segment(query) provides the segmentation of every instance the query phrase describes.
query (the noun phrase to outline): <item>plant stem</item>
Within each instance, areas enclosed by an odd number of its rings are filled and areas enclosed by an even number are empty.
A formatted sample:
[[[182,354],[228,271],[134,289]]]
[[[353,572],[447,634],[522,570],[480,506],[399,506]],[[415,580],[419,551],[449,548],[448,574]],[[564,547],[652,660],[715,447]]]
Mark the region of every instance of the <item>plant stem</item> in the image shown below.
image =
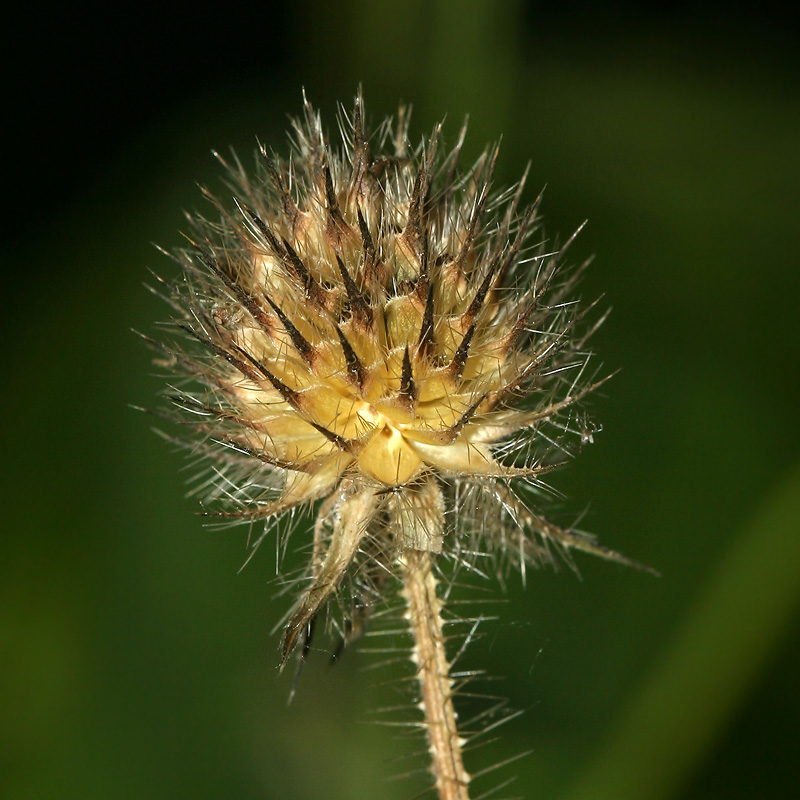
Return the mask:
[[[458,734],[452,696],[451,666],[446,657],[441,604],[436,592],[437,582],[432,567],[432,553],[409,549],[403,552],[401,563],[404,583],[403,594],[407,604],[407,616],[414,640],[413,658],[417,668],[421,699],[420,706],[424,714],[424,720],[439,800],[469,800],[468,787],[470,777],[464,768],[462,757],[462,741]]]

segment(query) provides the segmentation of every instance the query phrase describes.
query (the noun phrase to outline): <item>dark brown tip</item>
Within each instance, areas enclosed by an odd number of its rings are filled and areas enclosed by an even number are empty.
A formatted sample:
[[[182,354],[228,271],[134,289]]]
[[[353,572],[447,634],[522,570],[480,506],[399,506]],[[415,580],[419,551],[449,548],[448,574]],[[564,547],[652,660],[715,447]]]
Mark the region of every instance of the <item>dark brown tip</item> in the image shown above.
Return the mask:
[[[261,383],[262,377],[254,366],[239,358],[220,344],[214,341],[207,336],[199,333],[185,323],[177,323],[177,327],[194,338],[202,344],[224,359],[233,366],[243,375],[256,383]],[[249,355],[234,344],[233,347],[238,350],[249,359]]]
[[[463,373],[469,353],[470,344],[474,334],[476,323],[473,321],[463,338],[459,346],[454,355],[450,365],[450,369],[455,381],[459,381]]]
[[[417,345],[418,352],[429,358],[433,357],[435,348],[434,327],[434,285],[429,282],[419,338]]]
[[[243,214],[249,217],[260,233],[271,250],[279,257],[283,254],[280,244],[275,235],[263,219],[251,208],[234,197],[234,202]]]
[[[300,212],[293,198],[287,188],[282,176],[279,171],[275,162],[268,154],[265,147],[261,144],[260,152],[264,160],[268,174],[280,198],[282,208],[285,215],[289,221],[291,229],[294,230]]]
[[[427,191],[427,175],[424,161],[419,166],[412,189],[407,220],[403,233],[403,237],[416,253],[418,253],[422,227],[422,200]]]
[[[340,215],[338,201],[333,183],[332,176],[329,166],[326,164],[323,169],[326,200],[328,213],[331,215]]]
[[[340,273],[344,282],[350,305],[351,312],[354,318],[366,326],[371,326],[373,319],[372,310],[367,300],[358,288],[339,255],[337,253],[336,258]]]
[[[258,300],[243,289],[232,276],[232,271],[229,266],[224,269],[210,252],[198,246],[199,255],[202,261],[211,272],[218,277],[245,307],[259,325],[270,336],[272,332],[272,326],[268,317]]]
[[[483,403],[487,398],[487,394],[483,393],[476,399],[453,426],[449,430],[453,437],[453,439],[457,438],[463,428],[472,418]]]
[[[348,439],[339,435],[322,425],[311,420],[305,420],[316,430],[337,447],[344,452],[349,454],[353,454],[360,450],[358,440],[354,440]]]
[[[281,668],[282,670],[294,650],[308,620],[303,619],[296,622],[294,617],[287,626],[284,631],[281,644]]]
[[[482,307],[499,265],[499,260],[494,260],[490,265],[486,275],[468,308],[461,317],[461,325],[464,326],[468,325],[472,326]]]
[[[440,444],[451,444],[457,439],[463,429],[475,414],[480,406],[486,401],[488,397],[487,393],[482,393],[466,410],[455,424],[450,427],[439,432],[438,436]]]
[[[293,345],[304,362],[309,365],[313,362],[315,354],[315,349],[305,338],[277,304],[267,295],[266,300],[275,312],[284,328],[289,335]]]
[[[287,386],[274,375],[261,361],[234,342],[231,342],[231,346],[239,353],[245,357],[256,369],[273,387],[282,397],[284,400],[295,408],[300,406],[298,393],[294,390]]]
[[[362,245],[364,262],[362,273],[365,286],[369,286],[374,283],[376,276],[376,265],[377,255],[375,246],[373,241],[366,221],[362,213],[359,207],[357,213],[359,228],[362,240]]]
[[[417,391],[413,377],[413,371],[408,346],[406,346],[403,359],[400,389],[399,396],[404,403],[410,407],[415,405],[417,398]]]
[[[525,331],[531,316],[538,305],[535,301],[531,301],[525,306],[511,329],[502,340],[501,347],[507,353],[515,346],[520,337]]]
[[[353,382],[362,389],[366,375],[363,365],[339,326],[336,324],[336,329],[345,358],[348,373]]]
[[[289,271],[302,285],[307,300],[321,308],[326,307],[326,291],[313,277],[300,257],[287,240],[282,240],[283,248],[281,262],[287,267]]]
[[[323,169],[326,201],[327,220],[326,225],[326,234],[334,246],[340,246],[343,239],[352,238],[355,234],[341,213],[329,165],[325,164]]]

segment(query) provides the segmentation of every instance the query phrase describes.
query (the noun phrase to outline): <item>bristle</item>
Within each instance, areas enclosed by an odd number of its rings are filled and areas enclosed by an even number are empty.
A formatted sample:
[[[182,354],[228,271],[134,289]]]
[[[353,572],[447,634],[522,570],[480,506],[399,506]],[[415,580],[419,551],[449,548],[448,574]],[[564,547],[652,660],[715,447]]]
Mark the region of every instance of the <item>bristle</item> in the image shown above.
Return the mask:
[[[432,175],[437,149],[439,134],[439,126],[437,126],[428,143],[428,151],[424,159],[419,163],[410,196],[407,219],[402,238],[419,262],[419,275],[427,276],[427,225],[425,217],[427,203],[432,182]]]
[[[352,454],[358,451],[358,443],[353,440],[350,440],[330,430],[322,424],[312,420],[308,420],[308,423],[317,431],[343,452]]]
[[[477,197],[460,251],[454,260],[454,264],[457,269],[463,272],[468,258],[473,251],[478,233],[483,220],[486,207],[490,194],[491,183],[494,172],[499,151],[499,144],[491,150],[488,156],[486,168],[483,172],[482,179],[477,188]]]
[[[247,350],[232,341],[231,345],[235,350],[246,358],[257,369],[257,374],[248,374],[247,376],[252,378],[258,383],[263,383],[262,378],[265,378],[280,395],[284,401],[296,408],[300,407],[299,397],[298,393],[279,380],[264,363]]]
[[[270,334],[272,330],[269,319],[254,296],[248,294],[245,290],[231,275],[230,270],[224,270],[220,268],[215,258],[206,250],[198,247],[198,252],[202,261],[208,269],[220,279],[230,291],[234,293],[236,297],[265,332]]]
[[[256,382],[260,381],[260,376],[257,370],[248,364],[235,356],[223,347],[210,339],[209,337],[193,329],[186,324],[178,323],[178,327],[190,336],[194,338],[234,367],[244,376]]]
[[[514,266],[522,245],[529,235],[531,226],[535,216],[536,208],[536,204],[532,204],[526,211],[523,217],[520,221],[516,236],[511,244],[502,260],[499,269],[497,269],[493,283],[493,290],[499,289],[504,283],[505,279]]]
[[[363,99],[359,91],[355,99],[352,125],[353,137],[351,191],[356,197],[365,198],[368,193],[367,184],[370,165],[369,144],[365,134],[363,115]]]
[[[283,253],[281,247],[277,239],[267,224],[255,211],[245,204],[237,199],[233,199],[246,216],[250,218],[274,253],[279,256]]]
[[[476,318],[482,307],[487,294],[496,274],[499,264],[498,260],[493,260],[490,264],[485,276],[468,308],[461,317],[460,324],[462,327],[467,326],[473,327]]]

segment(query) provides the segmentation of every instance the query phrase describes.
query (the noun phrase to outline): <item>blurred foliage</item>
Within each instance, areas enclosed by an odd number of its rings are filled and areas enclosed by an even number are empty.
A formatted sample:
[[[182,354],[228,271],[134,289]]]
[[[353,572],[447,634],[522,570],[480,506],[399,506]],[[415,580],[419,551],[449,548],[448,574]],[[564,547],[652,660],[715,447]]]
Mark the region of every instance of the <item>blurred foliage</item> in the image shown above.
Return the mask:
[[[265,548],[243,572],[246,532],[206,530],[185,493],[186,466],[128,405],[150,405],[163,382],[131,328],[149,332],[168,310],[141,287],[149,268],[169,276],[173,267],[148,244],[178,245],[183,209],[202,206],[195,180],[220,188],[210,149],[233,145],[245,158],[258,139],[285,152],[285,114],[299,112],[302,85],[334,130],[337,100],[349,105],[359,81],[376,119],[409,99],[420,137],[446,112],[449,138],[469,112],[468,156],[502,135],[499,182],[511,183],[531,159],[530,193],[547,183],[543,207],[548,234],[566,236],[587,216],[574,258],[598,253],[585,283],[586,298],[603,293],[615,311],[594,342],[608,369],[623,369],[591,407],[604,432],[554,483],[567,496],[556,511],[564,522],[578,517],[607,544],[660,569],[660,579],[581,558],[581,581],[567,571],[530,575],[526,590],[511,580],[499,616],[468,652],[470,662],[504,678],[500,691],[526,712],[467,763],[475,771],[530,747],[534,755],[498,771],[496,780],[516,774],[515,795],[557,798],[790,797],[800,784],[794,743],[800,715],[798,408],[800,137],[797,70],[771,8],[756,18],[691,10],[600,15],[593,4],[567,4],[557,13],[539,3],[431,2],[325,4],[303,1],[169,26],[134,20],[109,41],[102,23],[79,55],[41,68],[62,92],[51,92],[56,114],[47,116],[45,82],[25,86],[15,123],[40,150],[15,164],[3,263],[6,268],[3,504],[6,518],[0,548],[0,792],[6,798],[409,797],[414,780],[388,783],[409,743],[365,722],[372,707],[394,703],[391,688],[374,684],[368,652],[350,653],[333,669],[323,653],[308,665],[293,705],[285,705],[291,675],[277,676],[277,638],[269,632],[286,606],[274,596],[274,557]],[[235,43],[220,41],[236,25]],[[137,35],[154,30],[145,48]]]

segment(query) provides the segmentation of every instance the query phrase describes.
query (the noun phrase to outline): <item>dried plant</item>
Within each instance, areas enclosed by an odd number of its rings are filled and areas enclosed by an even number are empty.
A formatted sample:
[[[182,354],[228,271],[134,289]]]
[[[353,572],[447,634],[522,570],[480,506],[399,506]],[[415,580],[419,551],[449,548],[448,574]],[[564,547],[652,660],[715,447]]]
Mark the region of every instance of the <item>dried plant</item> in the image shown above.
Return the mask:
[[[561,268],[567,245],[554,249],[538,238],[537,203],[522,207],[524,180],[506,192],[491,189],[498,147],[491,147],[466,171],[459,164],[465,129],[445,154],[439,126],[416,147],[409,143],[407,109],[368,132],[360,95],[350,116],[341,111],[341,148],[333,149],[309,103],[293,126],[291,156],[287,162],[261,148],[253,176],[234,158],[222,161],[233,198],[230,208],[205,192],[214,209],[213,219],[190,215],[189,246],[171,254],[184,270],[182,279],[161,289],[175,311],[173,341],[152,344],[182,381],[167,394],[172,413],[192,436],[179,438],[206,465],[198,485],[216,516],[260,525],[253,549],[272,531],[285,538],[300,510],[313,516],[313,542],[303,575],[290,583],[297,596],[284,625],[281,659],[308,653],[315,621],[323,613],[347,645],[365,628],[372,612],[400,593],[414,642],[413,657],[435,784],[441,799],[467,798],[470,776],[464,768],[443,621],[442,573],[489,555],[495,572],[549,562],[576,549],[632,564],[582,532],[553,525],[540,514],[538,502],[547,489],[542,478],[593,435],[580,402],[604,380],[592,377],[586,341],[600,323],[586,324],[574,290],[583,268]]]

